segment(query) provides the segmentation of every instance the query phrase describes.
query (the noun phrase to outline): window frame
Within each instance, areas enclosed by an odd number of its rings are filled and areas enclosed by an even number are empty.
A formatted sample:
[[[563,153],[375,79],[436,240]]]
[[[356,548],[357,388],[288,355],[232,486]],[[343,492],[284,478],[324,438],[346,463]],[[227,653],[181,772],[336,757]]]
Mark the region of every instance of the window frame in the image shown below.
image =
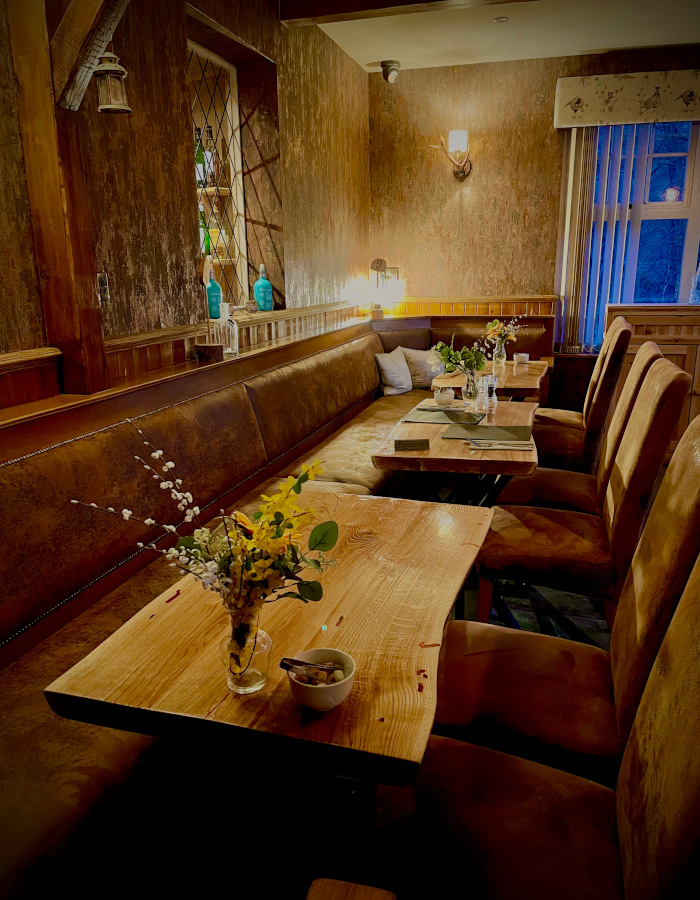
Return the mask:
[[[249,279],[248,245],[241,130],[240,107],[238,93],[238,71],[236,65],[189,38],[187,42],[188,58],[193,53],[224,71],[228,82],[228,92],[226,116],[233,133],[230,143],[233,148],[230,196],[235,214],[235,220],[232,224],[232,240],[236,247],[235,278],[238,284],[239,295],[238,304],[230,304],[233,309],[245,309],[250,300],[251,290]],[[202,192],[197,188],[198,205],[202,200]],[[219,257],[217,253],[210,254],[215,260]],[[193,125],[194,116],[192,112]]]
[[[623,258],[627,255],[624,271],[619,266],[612,270],[612,253],[607,260],[603,278],[610,284],[608,304],[634,304],[639,246],[643,222],[653,220],[682,219],[687,221],[677,300],[669,305],[688,305],[692,278],[695,273],[700,249],[700,163],[698,159],[700,123],[692,122],[690,131],[683,201],[649,201],[648,194],[653,159],[657,157],[686,156],[686,153],[653,153],[654,124],[635,125],[627,142],[636,163],[636,177],[632,196],[632,165],[618,164],[623,138],[622,126],[607,126],[619,128],[617,132],[610,131],[600,181],[607,177],[611,157],[617,173],[623,178],[623,197],[615,204],[609,204],[607,217],[603,204],[593,204],[593,219],[597,226],[595,240],[596,246],[591,254],[591,265],[596,264],[602,245],[602,223],[608,221],[608,233],[618,225],[620,229],[620,244],[618,252]],[[617,179],[613,196],[619,196],[619,181]],[[613,139],[616,143],[610,154]]]

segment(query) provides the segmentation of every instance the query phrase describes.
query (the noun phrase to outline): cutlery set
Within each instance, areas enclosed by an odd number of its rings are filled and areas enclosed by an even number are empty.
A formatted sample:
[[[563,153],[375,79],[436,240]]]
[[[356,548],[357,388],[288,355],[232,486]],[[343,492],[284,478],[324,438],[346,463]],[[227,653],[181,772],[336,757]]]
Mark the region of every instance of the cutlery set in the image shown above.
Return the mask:
[[[522,451],[530,451],[534,449],[534,445],[532,441],[494,441],[474,439],[467,439],[467,442],[476,449],[480,449]]]

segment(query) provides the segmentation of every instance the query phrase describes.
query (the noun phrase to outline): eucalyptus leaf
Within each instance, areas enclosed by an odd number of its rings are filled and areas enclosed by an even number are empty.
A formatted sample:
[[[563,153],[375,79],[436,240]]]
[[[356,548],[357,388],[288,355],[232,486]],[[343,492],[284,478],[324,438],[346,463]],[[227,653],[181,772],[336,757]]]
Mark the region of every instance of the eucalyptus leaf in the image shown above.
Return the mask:
[[[338,526],[336,522],[332,521],[327,521],[316,526],[312,531],[309,540],[309,549],[313,551],[317,550],[326,552],[332,549],[335,545],[338,539]]]
[[[300,581],[298,584],[298,589],[301,599],[316,602],[322,598],[323,594],[323,586],[317,581]]]

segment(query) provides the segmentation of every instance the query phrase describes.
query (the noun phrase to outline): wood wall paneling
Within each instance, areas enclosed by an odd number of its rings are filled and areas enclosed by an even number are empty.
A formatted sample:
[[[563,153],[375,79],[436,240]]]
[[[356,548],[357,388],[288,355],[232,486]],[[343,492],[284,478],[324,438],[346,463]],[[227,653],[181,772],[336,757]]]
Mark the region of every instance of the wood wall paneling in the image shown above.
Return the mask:
[[[0,354],[44,346],[46,342],[44,320],[39,280],[35,258],[34,242],[28,197],[17,100],[17,84],[14,73],[11,49],[7,0],[0,0],[0,170],[2,174],[2,188],[0,195]]]
[[[62,385],[66,392],[87,393],[103,389],[108,383],[94,278],[95,268],[90,237],[92,232],[82,174],[82,163],[76,140],[74,119],[62,125],[56,117],[44,0],[9,0],[9,17],[13,64],[19,87],[18,102],[21,135],[26,167],[27,185],[37,257],[41,273],[41,292],[48,340],[63,352]]]
[[[20,409],[0,413],[0,462],[15,458],[61,440],[66,440],[94,429],[118,422],[127,416],[134,416],[226,386],[277,366],[282,366],[312,354],[342,344],[371,333],[371,325],[367,323],[352,324],[327,334],[309,335],[295,341],[278,341],[276,346],[252,350],[238,357],[202,366],[192,362],[191,367],[173,371],[151,383],[118,384],[101,394],[84,397],[58,397],[51,401],[44,401],[31,411]],[[312,436],[309,448],[318,442],[318,436]],[[338,427],[337,423],[330,426],[331,431]]]
[[[199,340],[203,340],[207,333],[206,325],[193,325],[161,329],[145,333],[110,339],[106,342],[107,358],[110,374],[115,385],[133,376],[138,376],[148,372],[154,372],[195,358],[195,343]]]
[[[52,397],[59,393],[57,367],[60,361],[61,353],[57,348],[40,348],[7,354],[0,357],[0,410]]]
[[[623,378],[628,372],[635,354],[644,341],[653,339],[668,359],[690,374],[692,381],[691,392],[684,406],[670,449],[674,448],[690,421],[700,413],[700,308],[690,305],[621,305],[608,306],[606,318],[608,328],[615,317],[624,316],[634,330],[623,366]]]
[[[185,0],[154,3],[144,0],[131,0],[114,34],[113,47],[128,72],[126,87],[132,114],[110,115],[97,112],[97,88],[93,80],[77,113],[96,238],[97,271],[108,272],[111,300],[103,306],[105,336],[110,337],[197,322],[201,317],[201,291],[196,284],[199,255],[193,137],[187,76]]]

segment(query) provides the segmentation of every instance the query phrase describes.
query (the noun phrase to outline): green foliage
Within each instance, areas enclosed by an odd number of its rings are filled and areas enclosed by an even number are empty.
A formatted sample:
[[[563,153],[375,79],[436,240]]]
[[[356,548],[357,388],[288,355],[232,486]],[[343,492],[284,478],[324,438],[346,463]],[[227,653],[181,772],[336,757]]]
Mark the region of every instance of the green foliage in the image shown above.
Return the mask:
[[[336,522],[332,521],[327,521],[316,526],[311,533],[309,540],[309,548],[312,552],[316,550],[325,552],[334,548],[338,538],[338,526]]]
[[[485,364],[485,353],[476,341],[471,348],[465,347],[461,350],[454,350],[454,334],[449,345],[439,342],[430,349],[434,355],[436,362],[444,364],[445,372],[449,374],[459,370],[463,372],[472,371],[479,371],[483,369]]]

